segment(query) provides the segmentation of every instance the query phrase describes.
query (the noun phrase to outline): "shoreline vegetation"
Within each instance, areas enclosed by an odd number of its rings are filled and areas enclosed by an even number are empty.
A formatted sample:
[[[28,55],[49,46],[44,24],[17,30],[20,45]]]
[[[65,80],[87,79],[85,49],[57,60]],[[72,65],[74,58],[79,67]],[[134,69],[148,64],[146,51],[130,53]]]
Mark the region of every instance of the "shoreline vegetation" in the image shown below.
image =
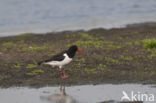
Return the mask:
[[[148,23],[146,24],[133,25],[123,28],[114,28],[107,30],[102,28],[92,29],[88,31],[82,31],[84,30],[76,31],[72,31],[54,32],[42,34],[38,34],[28,33],[17,36],[5,37],[0,38],[0,87],[21,86],[33,86],[58,85],[64,83],[69,85],[86,84],[112,83],[133,83],[152,84],[156,84],[156,23]],[[70,77],[69,79],[63,80],[59,78],[59,72],[57,67],[53,67],[46,65],[37,65],[37,62],[49,58],[59,52],[66,49],[73,44],[78,45],[78,47],[86,53],[82,55],[77,54],[72,63],[65,66],[65,71]]]

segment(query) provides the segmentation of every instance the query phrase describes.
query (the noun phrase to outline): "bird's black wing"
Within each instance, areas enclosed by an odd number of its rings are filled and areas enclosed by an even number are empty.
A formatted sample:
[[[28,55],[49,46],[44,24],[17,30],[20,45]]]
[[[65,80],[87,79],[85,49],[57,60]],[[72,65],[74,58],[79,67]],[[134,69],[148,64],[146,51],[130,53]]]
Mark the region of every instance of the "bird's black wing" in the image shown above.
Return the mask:
[[[65,51],[60,53],[56,55],[55,55],[51,58],[47,60],[45,60],[45,62],[54,61],[61,61],[66,57],[63,55],[65,52]]]
[[[52,61],[62,61],[65,57],[63,54],[67,51],[64,51],[60,53],[56,55],[55,55],[52,57],[46,60],[39,62],[38,61],[39,66],[40,64]]]

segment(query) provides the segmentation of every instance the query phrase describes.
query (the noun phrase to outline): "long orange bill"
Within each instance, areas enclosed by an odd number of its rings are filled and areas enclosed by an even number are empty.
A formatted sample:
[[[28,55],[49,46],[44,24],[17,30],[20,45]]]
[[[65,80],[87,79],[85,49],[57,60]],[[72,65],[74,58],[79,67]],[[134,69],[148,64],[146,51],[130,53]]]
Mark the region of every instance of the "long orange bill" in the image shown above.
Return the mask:
[[[77,50],[80,54],[84,54],[84,52],[79,49]]]

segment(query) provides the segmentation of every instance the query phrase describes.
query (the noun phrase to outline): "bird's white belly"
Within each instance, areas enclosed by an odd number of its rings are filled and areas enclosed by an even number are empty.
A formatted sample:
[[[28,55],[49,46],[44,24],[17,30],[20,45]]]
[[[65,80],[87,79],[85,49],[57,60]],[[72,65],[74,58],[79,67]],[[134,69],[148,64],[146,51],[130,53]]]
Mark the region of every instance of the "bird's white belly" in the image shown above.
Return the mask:
[[[71,58],[67,57],[65,57],[65,59],[61,61],[53,61],[45,63],[46,64],[48,64],[54,66],[63,66],[71,62],[73,60]]]

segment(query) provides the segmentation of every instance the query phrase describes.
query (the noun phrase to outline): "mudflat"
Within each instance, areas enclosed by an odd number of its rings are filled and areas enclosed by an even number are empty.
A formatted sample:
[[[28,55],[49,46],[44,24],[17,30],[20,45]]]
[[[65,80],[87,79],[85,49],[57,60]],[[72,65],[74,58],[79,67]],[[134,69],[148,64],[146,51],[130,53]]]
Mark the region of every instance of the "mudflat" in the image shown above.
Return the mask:
[[[134,25],[123,28],[116,28],[107,30],[102,28],[98,28],[87,31],[80,30],[78,31],[72,31],[54,32],[42,34],[36,34],[30,33],[19,35],[20,36],[2,37],[0,39],[0,87],[19,86],[37,86],[54,85],[58,85],[62,83],[65,83],[70,85],[83,84],[112,83],[141,83],[156,84],[156,23],[148,23],[146,24]],[[49,58],[63,50],[68,49],[72,45],[77,45],[86,54],[82,55],[77,53],[74,59],[71,64],[64,66],[66,73],[71,77],[67,79],[60,79],[58,69],[57,67],[53,67],[46,65],[38,65],[37,63],[42,60]]]

